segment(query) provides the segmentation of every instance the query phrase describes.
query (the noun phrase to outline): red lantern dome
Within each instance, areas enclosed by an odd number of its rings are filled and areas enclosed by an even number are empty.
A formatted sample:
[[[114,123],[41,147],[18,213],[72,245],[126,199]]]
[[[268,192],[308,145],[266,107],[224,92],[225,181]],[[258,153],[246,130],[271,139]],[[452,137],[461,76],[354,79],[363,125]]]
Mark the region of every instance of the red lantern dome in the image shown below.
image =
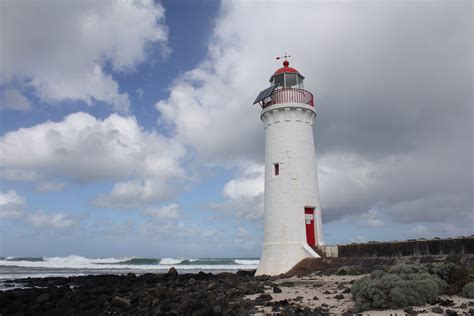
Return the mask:
[[[289,64],[288,60],[285,60],[283,63],[283,67],[277,69],[273,75],[274,76],[283,73],[295,73],[300,74],[300,76],[304,78],[299,72],[299,71],[294,68],[290,67],[289,68]]]

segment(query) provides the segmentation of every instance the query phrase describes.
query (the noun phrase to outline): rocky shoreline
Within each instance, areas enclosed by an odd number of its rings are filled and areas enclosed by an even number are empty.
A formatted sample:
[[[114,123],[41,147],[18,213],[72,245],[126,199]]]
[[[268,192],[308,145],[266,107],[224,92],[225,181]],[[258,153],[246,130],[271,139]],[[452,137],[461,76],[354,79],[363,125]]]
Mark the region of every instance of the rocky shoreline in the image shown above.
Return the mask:
[[[351,299],[350,286],[359,276],[344,276],[272,277],[264,276],[254,277],[254,271],[243,271],[215,274],[202,272],[195,274],[179,274],[173,267],[167,274],[146,274],[139,276],[131,273],[127,275],[104,275],[72,277],[30,278],[10,281],[10,284],[20,283],[28,288],[7,290],[0,293],[0,315],[167,315],[248,315],[253,314],[310,315],[353,315],[359,313]],[[440,298],[438,304],[398,311],[398,315],[435,314],[439,312],[452,315],[467,315],[474,312],[474,300],[460,299]],[[362,315],[395,315],[397,311],[365,312]]]
[[[10,282],[20,283],[29,288],[21,289],[12,289],[0,293],[0,315],[26,314],[35,315],[79,315],[132,314],[137,315],[156,314],[185,315],[236,314],[246,311],[252,311],[254,303],[249,300],[245,300],[244,295],[262,293],[265,285],[270,284],[270,278],[266,277],[253,278],[254,271],[240,271],[236,273],[225,273],[215,274],[202,272],[195,274],[179,274],[173,267],[167,274],[146,274],[138,276],[132,273],[125,275],[103,275],[72,277],[31,278],[15,280]]]

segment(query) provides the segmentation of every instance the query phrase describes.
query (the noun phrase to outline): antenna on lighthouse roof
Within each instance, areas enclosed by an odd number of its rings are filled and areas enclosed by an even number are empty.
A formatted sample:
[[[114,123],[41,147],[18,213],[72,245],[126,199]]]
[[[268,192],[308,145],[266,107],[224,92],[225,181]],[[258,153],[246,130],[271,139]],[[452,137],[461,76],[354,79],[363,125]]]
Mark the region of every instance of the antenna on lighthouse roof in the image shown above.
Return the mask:
[[[288,55],[287,56],[286,52],[284,56],[280,56],[276,57],[276,61],[277,60],[284,58],[285,59],[283,63],[284,68],[285,67],[288,67],[289,65],[289,63],[287,59],[288,58],[292,56]]]
[[[285,58],[286,61],[287,59],[287,58],[291,57],[291,55],[287,55],[287,54],[286,52],[284,56],[280,56],[276,57],[276,61],[277,60],[284,58]]]

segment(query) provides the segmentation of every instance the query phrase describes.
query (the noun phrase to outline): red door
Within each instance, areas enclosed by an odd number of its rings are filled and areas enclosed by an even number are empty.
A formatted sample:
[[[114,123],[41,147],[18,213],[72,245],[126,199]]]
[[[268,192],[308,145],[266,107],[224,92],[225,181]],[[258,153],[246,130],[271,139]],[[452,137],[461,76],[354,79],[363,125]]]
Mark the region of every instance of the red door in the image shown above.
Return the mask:
[[[314,221],[315,221],[314,216],[314,208],[305,208],[305,219],[306,233],[307,241],[308,245],[312,247],[316,246],[315,234]]]

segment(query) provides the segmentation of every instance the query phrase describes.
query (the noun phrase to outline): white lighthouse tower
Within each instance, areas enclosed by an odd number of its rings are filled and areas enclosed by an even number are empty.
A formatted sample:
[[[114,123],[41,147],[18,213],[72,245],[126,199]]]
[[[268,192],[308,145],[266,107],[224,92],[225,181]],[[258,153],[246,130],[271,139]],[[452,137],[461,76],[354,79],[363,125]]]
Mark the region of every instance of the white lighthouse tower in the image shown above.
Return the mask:
[[[313,96],[310,92],[305,90],[303,85],[304,77],[295,69],[290,67],[285,55],[283,67],[278,69],[270,78],[271,86],[261,92],[253,104],[259,103],[262,107],[261,119],[265,127],[265,182],[264,205],[264,240],[262,252],[256,275],[277,275],[286,272],[303,259],[309,257],[319,257],[314,248],[323,244],[321,214],[313,132],[313,128],[316,116]]]

